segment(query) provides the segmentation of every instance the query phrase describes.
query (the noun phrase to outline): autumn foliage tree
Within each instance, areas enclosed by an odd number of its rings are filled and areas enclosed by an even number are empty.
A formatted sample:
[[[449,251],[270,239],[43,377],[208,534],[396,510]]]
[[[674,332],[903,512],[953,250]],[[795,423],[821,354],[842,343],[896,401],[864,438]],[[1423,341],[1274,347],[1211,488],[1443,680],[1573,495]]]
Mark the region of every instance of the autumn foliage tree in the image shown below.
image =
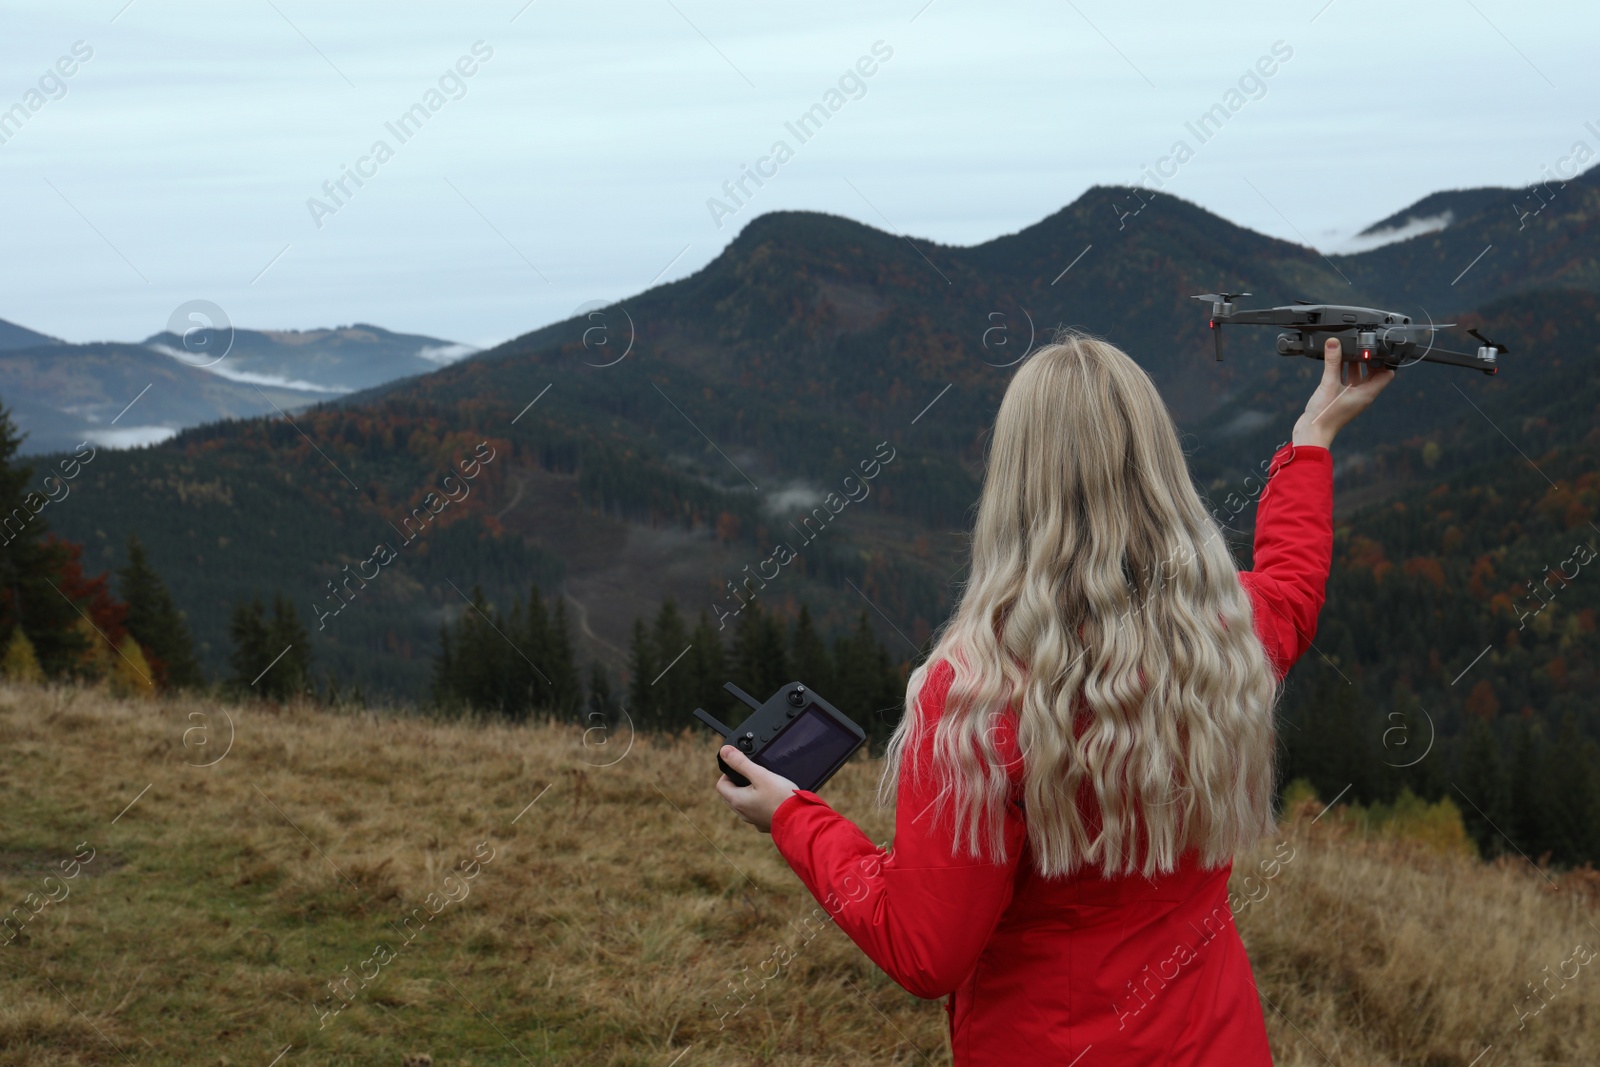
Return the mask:
[[[81,546],[52,535],[43,513],[53,497],[30,485],[35,474],[32,465],[17,460],[22,438],[7,411],[0,406],[0,645],[7,674],[19,678],[78,678],[91,681],[107,680],[126,693],[152,689],[148,665],[125,625],[127,606],[112,596],[105,573],[91,578],[83,572]],[[46,476],[40,483],[48,487],[52,479]]]

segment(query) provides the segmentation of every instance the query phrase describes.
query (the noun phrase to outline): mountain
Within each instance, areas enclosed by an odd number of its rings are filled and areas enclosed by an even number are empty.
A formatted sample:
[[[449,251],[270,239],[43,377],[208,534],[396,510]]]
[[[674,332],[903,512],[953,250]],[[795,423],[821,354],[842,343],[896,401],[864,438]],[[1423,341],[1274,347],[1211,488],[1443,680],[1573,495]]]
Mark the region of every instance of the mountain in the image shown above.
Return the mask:
[[[1593,168],[1564,183],[1548,183],[1517,190],[1481,189],[1449,194],[1460,213],[1445,228],[1357,255],[1332,257],[1353,289],[1383,292],[1391,300],[1444,321],[1501,296],[1552,288],[1595,290],[1600,287],[1600,265],[1594,253],[1597,237],[1596,210],[1600,208],[1600,168]]]
[[[1565,183],[1518,190],[1468,190],[1436,202],[1462,209],[1462,215],[1441,231],[1416,236],[1358,254],[1330,256],[1328,261],[1340,274],[1339,284],[1300,295],[1318,299],[1380,306],[1413,315],[1414,321],[1458,324],[1439,333],[1440,344],[1457,348],[1474,343],[1463,332],[1473,326],[1511,347],[1496,378],[1429,367],[1423,375],[1407,374],[1386,392],[1381,411],[1354,423],[1340,444],[1358,466],[1372,449],[1460,425],[1468,435],[1489,429],[1471,407],[1485,398],[1515,393],[1537,410],[1557,402],[1562,385],[1593,346],[1590,335],[1576,335],[1577,348],[1550,344],[1550,333],[1587,305],[1589,295],[1600,291],[1600,169],[1592,169]],[[1240,390],[1221,411],[1195,428],[1201,434],[1240,426],[1239,445],[1256,454],[1281,438],[1273,428],[1251,433],[1251,423],[1291,402],[1297,386],[1286,391],[1282,380],[1269,374],[1248,390]],[[1256,350],[1268,349],[1270,331],[1254,331]],[[1240,347],[1236,340],[1249,331],[1230,331],[1233,351]],[[1478,194],[1485,194],[1471,211],[1466,208]]]
[[[423,696],[441,623],[455,616],[475,583],[503,606],[535,580],[567,603],[583,656],[623,670],[630,622],[670,595],[687,615],[737,625],[738,591],[753,587],[781,615],[808,604],[824,630],[840,630],[866,606],[882,635],[909,657],[949,610],[990,421],[1017,359],[1059,324],[1077,324],[1122,345],[1151,372],[1185,431],[1193,472],[1233,527],[1247,531],[1251,513],[1225,503],[1286,436],[1320,369],[1315,360],[1277,357],[1268,330],[1233,329],[1223,363],[1213,361],[1200,291],[1250,289],[1252,306],[1306,297],[1412,310],[1420,292],[1435,316],[1480,326],[1512,347],[1498,378],[1432,365],[1407,368],[1378,408],[1340,436],[1340,522],[1361,523],[1362,507],[1427,508],[1427,493],[1448,477],[1495,481],[1524,463],[1505,435],[1531,456],[1579,447],[1593,418],[1595,341],[1573,309],[1593,307],[1599,285],[1593,175],[1582,176],[1519,232],[1515,215],[1482,207],[1439,231],[1359,254],[1332,256],[1252,232],[1172,196],[1100,186],[1038,224],[969,248],[947,246],[812,212],[779,212],[753,219],[717,258],[693,275],[519,338],[426,375],[385,383],[294,413],[197,427],[140,453],[101,453],[86,470],[73,503],[52,511],[54,528],[87,544],[87,565],[119,563],[124,531],[136,530],[202,638],[207,669],[222,670],[229,604],[252,593],[284,589],[305,608],[320,668],[405,700]],[[400,530],[477,448],[493,456],[470,486],[415,538]],[[877,456],[889,454],[865,499],[845,504],[816,533],[799,525]],[[397,559],[360,587],[345,584],[382,543]],[[1483,241],[1496,247],[1461,278]],[[792,547],[794,559],[775,564],[778,542]]]
[[[38,454],[70,450],[85,440],[102,447],[126,447],[151,444],[172,436],[183,426],[229,418],[245,418],[273,412],[273,405],[290,412],[311,402],[306,392],[272,386],[256,387],[228,380],[137,344],[80,344],[0,350],[0,394],[20,429],[27,432],[23,453]]]
[[[0,319],[0,350],[58,344],[63,343],[56,339],[9,322]]]
[[[1490,206],[1509,199],[1518,191],[1503,187],[1479,187],[1473,189],[1441,191],[1429,195],[1360,231],[1356,238],[1373,246],[1444,229],[1458,220],[1476,215]]]
[[[165,440],[183,428],[221,420],[293,412],[315,402],[404,377],[424,374],[472,351],[470,347],[420,335],[398,334],[367,324],[306,331],[204,330],[185,340],[169,332],[158,333],[139,345],[119,343],[68,344],[0,322],[0,394],[27,436],[23,452],[34,454],[68,450],[85,441],[112,448],[146,445]]]

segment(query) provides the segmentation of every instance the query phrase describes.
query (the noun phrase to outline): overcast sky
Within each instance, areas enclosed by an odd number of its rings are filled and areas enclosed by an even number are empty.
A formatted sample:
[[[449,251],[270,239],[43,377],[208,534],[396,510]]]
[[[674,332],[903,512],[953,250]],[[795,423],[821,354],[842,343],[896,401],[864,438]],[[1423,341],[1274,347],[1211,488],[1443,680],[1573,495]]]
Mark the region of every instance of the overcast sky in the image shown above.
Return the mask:
[[[55,0],[0,4],[0,110],[22,106],[0,133],[0,200],[3,210],[0,317],[69,340],[139,340],[164,328],[177,305],[200,298],[218,303],[239,327],[305,328],[363,322],[484,346],[701,268],[754,216],[777,209],[815,209],[942,243],[972,244],[1034,224],[1096,184],[1132,184],[1184,139],[1193,157],[1165,163],[1164,189],[1256,230],[1333,250],[1357,230],[1439,188],[1531,184],[1582,140],[1600,149],[1600,68],[1591,55],[1600,20],[1594,4],[1466,0],[1402,6],[1370,0],[1131,4],[1097,0],[1052,3],[897,0],[783,5],[686,0],[615,3],[315,3],[310,0]],[[1186,125],[1239,89],[1226,123],[1203,143]],[[815,103],[838,108],[807,141],[786,128]],[[763,158],[767,177],[736,205],[722,189]],[[416,103],[428,114],[404,140],[387,127]],[[780,139],[793,154],[779,163],[769,154]],[[733,212],[714,219],[712,196]]]

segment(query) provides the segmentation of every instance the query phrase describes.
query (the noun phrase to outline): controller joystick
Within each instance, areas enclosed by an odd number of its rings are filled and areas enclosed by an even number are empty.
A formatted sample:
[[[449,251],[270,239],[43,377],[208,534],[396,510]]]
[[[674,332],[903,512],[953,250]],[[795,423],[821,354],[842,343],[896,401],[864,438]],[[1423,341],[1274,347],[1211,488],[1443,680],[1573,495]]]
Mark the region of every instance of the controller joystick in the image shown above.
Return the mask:
[[[717,762],[719,768],[735,786],[742,787],[750,785],[750,781],[729,766],[718,751]]]

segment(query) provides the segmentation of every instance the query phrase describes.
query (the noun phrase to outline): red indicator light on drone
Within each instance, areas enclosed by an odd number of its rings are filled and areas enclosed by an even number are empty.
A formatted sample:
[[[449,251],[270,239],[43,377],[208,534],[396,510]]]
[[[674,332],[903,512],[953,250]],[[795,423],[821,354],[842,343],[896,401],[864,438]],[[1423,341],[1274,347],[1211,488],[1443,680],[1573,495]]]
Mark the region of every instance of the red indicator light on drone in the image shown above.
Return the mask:
[[[1209,328],[1216,329],[1216,323],[1214,319],[1208,320]]]
[[[1361,358],[1364,360],[1369,359],[1371,354],[1371,350],[1363,349],[1361,353]]]

